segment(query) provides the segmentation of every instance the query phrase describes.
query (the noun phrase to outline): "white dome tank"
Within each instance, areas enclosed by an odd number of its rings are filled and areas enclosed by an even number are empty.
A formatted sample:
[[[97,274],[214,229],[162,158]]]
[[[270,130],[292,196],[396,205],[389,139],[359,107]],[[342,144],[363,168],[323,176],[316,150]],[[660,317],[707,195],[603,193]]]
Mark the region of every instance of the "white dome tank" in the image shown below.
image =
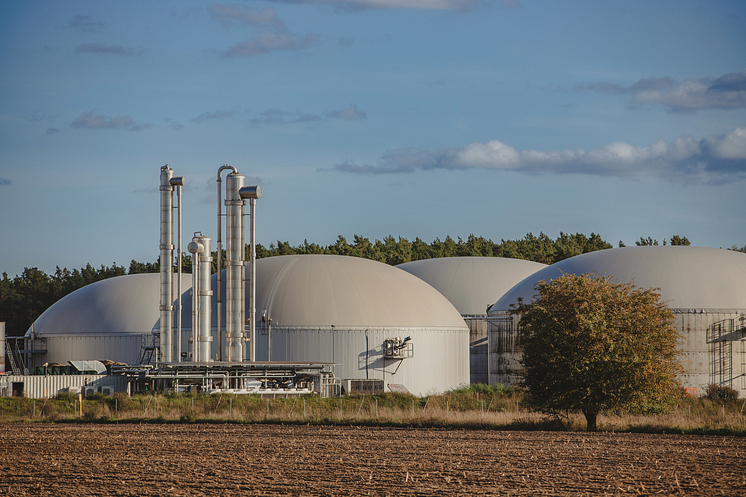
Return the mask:
[[[157,326],[159,319],[159,292],[160,274],[135,274],[110,278],[92,283],[69,294],[58,301],[40,315],[25,335],[30,338],[32,331],[36,338],[45,341],[47,353],[33,357],[35,367],[44,363],[65,363],[70,360],[108,359],[128,363],[136,363],[141,351],[142,335],[149,336]],[[188,290],[190,278],[182,276],[182,291]]]
[[[491,321],[490,337],[491,351],[489,361],[491,383],[511,383],[516,380],[515,374],[520,356],[514,345],[514,334],[517,318],[506,315],[511,305],[517,303],[519,297],[529,303],[535,294],[534,285],[541,280],[550,280],[564,273],[577,274],[594,273],[613,276],[617,282],[630,282],[643,289],[658,288],[662,299],[676,315],[676,324],[684,339],[680,346],[685,372],[681,378],[684,384],[701,394],[708,383],[725,384],[746,393],[746,352],[740,339],[746,323],[746,254],[723,249],[683,246],[639,246],[603,250],[572,257],[547,267],[526,278],[509,291],[492,306],[489,313]]]
[[[514,286],[528,276],[545,267],[547,265],[526,260],[495,257],[450,257],[420,260],[398,265],[397,267],[418,277],[432,286],[447,298],[462,315],[470,330],[470,383],[488,383],[488,359],[487,342],[488,324],[486,318],[487,308]]]

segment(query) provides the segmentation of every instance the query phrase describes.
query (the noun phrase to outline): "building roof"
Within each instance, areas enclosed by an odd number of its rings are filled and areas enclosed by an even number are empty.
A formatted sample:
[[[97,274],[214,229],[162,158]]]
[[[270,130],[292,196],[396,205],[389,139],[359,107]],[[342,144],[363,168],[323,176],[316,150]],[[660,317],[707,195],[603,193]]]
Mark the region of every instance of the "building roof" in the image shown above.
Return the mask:
[[[485,314],[487,309],[515,285],[525,278],[547,266],[543,264],[525,260],[495,257],[449,257],[422,260],[401,264],[397,267],[418,277],[434,287],[450,301],[462,315]]]
[[[531,275],[519,283],[496,302],[491,311],[507,310],[520,296],[528,303],[535,293],[534,286],[539,280],[551,280],[565,273],[579,274],[594,273],[613,276],[618,282],[631,282],[641,288],[659,288],[662,299],[673,309],[746,309],[746,254],[734,251],[712,248],[684,246],[641,246],[609,249],[587,253],[558,262]]]

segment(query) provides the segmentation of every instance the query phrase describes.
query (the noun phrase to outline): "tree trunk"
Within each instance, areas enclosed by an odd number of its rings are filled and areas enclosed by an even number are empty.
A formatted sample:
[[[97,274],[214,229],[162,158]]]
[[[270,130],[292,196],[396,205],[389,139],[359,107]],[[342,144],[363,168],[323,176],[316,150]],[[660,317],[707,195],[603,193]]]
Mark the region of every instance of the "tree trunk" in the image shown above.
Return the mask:
[[[597,418],[598,412],[594,412],[583,410],[583,413],[586,419],[587,423],[587,432],[593,432],[597,431]]]

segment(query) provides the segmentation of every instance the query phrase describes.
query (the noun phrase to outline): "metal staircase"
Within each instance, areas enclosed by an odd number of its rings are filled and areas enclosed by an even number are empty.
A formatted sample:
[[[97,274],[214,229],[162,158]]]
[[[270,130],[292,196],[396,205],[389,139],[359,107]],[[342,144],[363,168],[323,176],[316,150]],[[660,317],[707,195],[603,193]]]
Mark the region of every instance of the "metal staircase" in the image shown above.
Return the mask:
[[[725,319],[712,324],[707,329],[707,342],[710,347],[710,381],[718,385],[734,387],[733,381],[739,377],[743,378],[745,373],[744,369],[746,361],[744,354],[742,341],[746,334],[746,316],[742,315],[738,318]],[[741,342],[741,351],[736,350],[736,354],[741,354],[740,367],[741,371],[734,372],[733,365],[733,342]]]
[[[152,333],[150,334],[142,334],[141,341],[141,348],[138,360],[138,364],[142,365],[155,364],[157,357],[157,350],[159,349],[160,335],[157,333]]]

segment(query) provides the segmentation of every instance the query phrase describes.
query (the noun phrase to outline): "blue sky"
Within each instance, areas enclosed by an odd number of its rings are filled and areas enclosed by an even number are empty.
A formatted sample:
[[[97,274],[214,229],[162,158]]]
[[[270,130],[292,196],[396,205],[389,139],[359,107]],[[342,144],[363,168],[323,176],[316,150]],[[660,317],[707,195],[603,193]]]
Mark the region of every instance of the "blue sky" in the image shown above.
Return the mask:
[[[216,170],[229,163],[264,191],[257,208],[257,239],[266,246],[277,240],[332,244],[338,235],[435,239],[473,234],[496,240],[521,238],[527,233],[598,233],[608,242],[632,244],[643,235],[663,240],[676,234],[687,236],[695,246],[746,246],[746,1],[644,1],[310,0],[209,2],[187,1],[5,1],[0,5],[0,271],[13,276],[32,266],[45,270],[158,259],[158,186],[160,166],[168,164],[188,182],[183,194],[184,248],[195,230],[216,238]]]

